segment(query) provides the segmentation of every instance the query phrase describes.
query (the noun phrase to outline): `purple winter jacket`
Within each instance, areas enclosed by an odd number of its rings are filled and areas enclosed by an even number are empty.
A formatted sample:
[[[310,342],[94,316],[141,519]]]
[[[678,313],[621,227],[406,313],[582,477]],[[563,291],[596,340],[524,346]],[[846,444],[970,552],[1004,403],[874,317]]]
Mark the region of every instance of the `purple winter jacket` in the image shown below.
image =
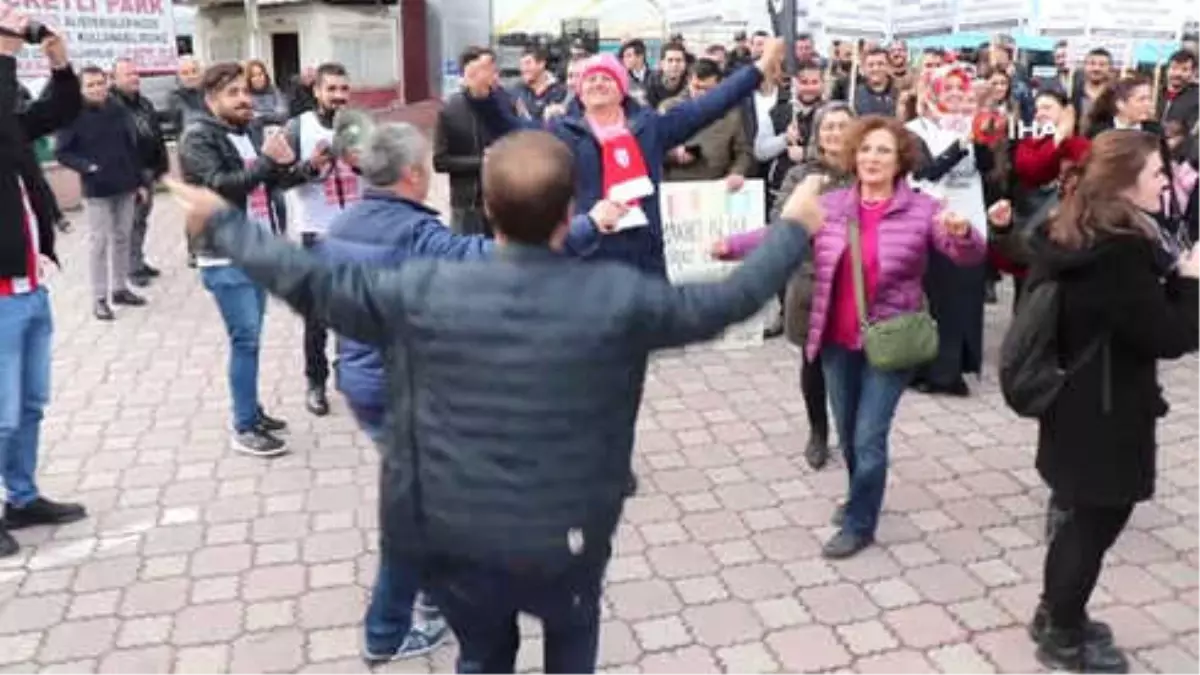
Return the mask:
[[[891,204],[882,220],[878,237],[880,271],[868,315],[872,322],[915,311],[921,307],[924,298],[923,281],[929,247],[933,247],[961,266],[980,264],[986,255],[986,241],[972,228],[967,237],[955,237],[934,224],[934,217],[942,208],[937,200],[912,188],[905,179],[898,183]],[[820,352],[832,295],[833,278],[842,255],[848,252],[848,223],[857,216],[860,199],[857,185],[824,194],[821,200],[826,219],[824,225],[813,238],[811,247],[815,268],[815,283],[805,354],[810,361]],[[762,242],[766,234],[766,227],[727,238],[725,242],[727,259],[740,259]]]

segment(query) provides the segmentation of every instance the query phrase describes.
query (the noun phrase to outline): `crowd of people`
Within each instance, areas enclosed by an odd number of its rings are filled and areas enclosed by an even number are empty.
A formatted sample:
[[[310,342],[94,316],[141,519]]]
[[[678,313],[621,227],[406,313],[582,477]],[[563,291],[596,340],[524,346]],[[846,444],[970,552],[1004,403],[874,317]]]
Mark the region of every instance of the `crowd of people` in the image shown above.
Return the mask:
[[[168,178],[164,137],[130,61],[73,71],[61,36],[42,41],[53,75],[37,100],[19,102],[14,59],[28,18],[5,6],[0,15],[0,208],[0,398],[0,442],[7,495],[0,556],[18,550],[7,529],[84,519],[84,506],[49,500],[35,486],[38,432],[49,386],[51,313],[40,264],[53,260],[57,208],[32,156],[31,141],[58,132],[58,159],[83,177],[95,318],[113,320],[113,307],[147,304],[134,290],[157,277],[143,247],[156,184],[167,183],[186,207],[190,260],[227,328],[232,450],[263,458],[286,453],[286,422],[266,412],[259,398],[259,350],[267,293],[283,298],[303,319],[307,411],[327,416],[330,371],[355,420],[381,449],[381,556],[365,626],[364,657],[372,663],[427,653],[454,631],[464,672],[511,672],[516,659],[518,611],[542,617],[548,672],[590,672],[595,668],[603,577],[623,502],[638,489],[630,458],[650,353],[711,338],[778,296],[783,311],[766,337],[783,334],[800,349],[799,379],[811,435],[802,455],[814,471],[827,466],[836,430],[848,484],[822,555],[846,559],[874,543],[884,501],[892,420],[905,390],[970,397],[966,376],[983,368],[983,314],[1001,275],[1012,276],[1024,328],[1050,337],[1053,380],[1039,414],[1038,469],[1050,488],[1044,588],[1029,627],[1039,658],[1052,669],[1120,672],[1128,666],[1108,626],[1088,619],[1086,608],[1106,555],[1137,503],[1153,496],[1156,423],[1168,408],[1157,381],[1156,362],[1197,350],[1197,57],[1186,47],[1170,57],[1162,80],[1118,71],[1102,48],[1088,53],[1080,77],[1059,50],[1060,77],[1036,82],[1023,73],[1005,39],[982,45],[975,56],[927,49],[914,64],[905,44],[838,43],[826,59],[803,34],[791,47],[762,32],[694,54],[681,39],[668,42],[651,70],[643,42],[631,40],[614,55],[575,54],[559,78],[536,48],[521,58],[521,83],[502,88],[491,50],[476,46],[462,53],[462,90],[445,102],[431,140],[407,124],[378,124],[348,108],[352,74],[334,62],[303,72],[287,95],[273,85],[263,62],[202,64],[184,58],[168,115],[177,131],[182,183]],[[658,191],[663,181],[721,181],[730,193],[762,179],[770,225],[715,243],[713,258],[744,261],[723,282],[670,285]],[[426,203],[435,171],[450,175],[449,224]],[[338,356],[332,369],[326,353],[331,330]],[[785,72],[788,48],[798,65]]]

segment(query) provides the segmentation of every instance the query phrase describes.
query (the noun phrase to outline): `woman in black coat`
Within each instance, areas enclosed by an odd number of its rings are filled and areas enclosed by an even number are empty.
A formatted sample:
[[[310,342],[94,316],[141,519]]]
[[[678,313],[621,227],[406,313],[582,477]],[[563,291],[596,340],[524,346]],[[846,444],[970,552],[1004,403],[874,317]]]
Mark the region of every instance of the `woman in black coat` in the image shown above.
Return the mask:
[[[1154,222],[1165,181],[1157,136],[1141,131],[1111,131],[1096,138],[1075,189],[1065,197],[1058,213],[1034,240],[1034,261],[1029,284],[1051,279],[1059,283],[1058,347],[1064,363],[1076,367],[1039,423],[1037,470],[1051,489],[1059,517],[1048,544],[1042,597],[1029,632],[1038,643],[1037,657],[1050,669],[1080,672],[1124,672],[1128,665],[1122,653],[1113,645],[1111,628],[1087,619],[1086,605],[1098,579],[1104,556],[1126,524],[1135,504],[1153,496],[1156,470],[1156,424],[1169,410],[1157,378],[1157,360],[1177,358],[1200,346],[1197,309],[1200,298],[1196,279],[1200,262],[1196,252],[1183,252]]]

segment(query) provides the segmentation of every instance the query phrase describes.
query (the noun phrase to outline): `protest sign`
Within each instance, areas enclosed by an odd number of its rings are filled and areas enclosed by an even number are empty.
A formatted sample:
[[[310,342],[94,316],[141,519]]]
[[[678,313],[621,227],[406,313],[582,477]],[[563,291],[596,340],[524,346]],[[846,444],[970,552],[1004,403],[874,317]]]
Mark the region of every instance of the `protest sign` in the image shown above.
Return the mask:
[[[109,70],[117,58],[131,58],[142,73],[172,73],[178,63],[171,0],[18,0],[9,3],[63,35],[67,40],[71,58],[75,63],[95,65]],[[28,46],[18,54],[18,77],[23,79],[48,77],[47,63],[37,46]]]
[[[714,244],[730,235],[760,228],[765,224],[764,186],[762,180],[747,180],[741,191],[730,193],[722,180],[714,181],[663,183],[660,187],[661,210],[663,215],[663,236],[668,275],[672,283],[680,283],[718,280],[730,273],[739,264],[712,260],[711,254]],[[715,341],[715,346],[735,349],[762,344],[765,319],[778,310],[777,305],[769,305],[764,311],[747,321],[731,327]]]

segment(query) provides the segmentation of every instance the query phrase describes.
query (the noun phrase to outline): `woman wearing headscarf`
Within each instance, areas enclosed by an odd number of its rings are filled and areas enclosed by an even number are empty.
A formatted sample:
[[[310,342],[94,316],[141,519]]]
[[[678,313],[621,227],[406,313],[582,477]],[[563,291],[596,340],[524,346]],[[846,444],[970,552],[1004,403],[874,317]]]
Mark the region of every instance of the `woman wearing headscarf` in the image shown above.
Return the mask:
[[[987,219],[984,197],[984,177],[992,170],[994,157],[990,148],[976,140],[973,125],[978,104],[972,90],[973,70],[968,66],[956,63],[923,73],[918,95],[918,116],[905,126],[919,139],[922,160],[914,174],[917,187],[945,201],[946,208],[968,220],[978,232],[985,232]],[[937,359],[917,373],[913,385],[921,392],[966,396],[970,393],[964,378],[964,373],[979,373],[982,365],[983,320],[986,271],[984,265],[958,265],[937,250],[932,250],[925,273],[924,284],[930,312],[938,322],[939,350]]]

